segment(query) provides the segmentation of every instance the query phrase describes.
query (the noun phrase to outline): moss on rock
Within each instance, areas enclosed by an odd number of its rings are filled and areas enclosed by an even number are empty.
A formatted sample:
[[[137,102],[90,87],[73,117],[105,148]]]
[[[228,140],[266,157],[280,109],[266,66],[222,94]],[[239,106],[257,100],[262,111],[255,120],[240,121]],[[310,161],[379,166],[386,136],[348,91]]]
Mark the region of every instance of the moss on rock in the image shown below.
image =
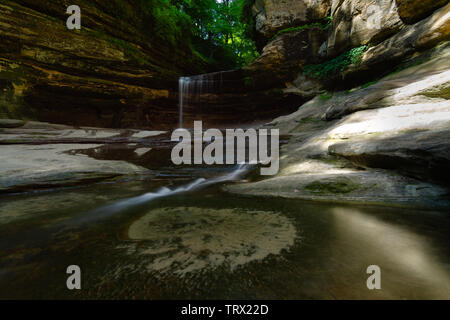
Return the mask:
[[[342,194],[349,193],[356,190],[360,188],[360,185],[348,179],[340,179],[333,181],[316,181],[305,186],[304,188],[309,191],[313,193],[317,193],[324,194],[322,193]]]

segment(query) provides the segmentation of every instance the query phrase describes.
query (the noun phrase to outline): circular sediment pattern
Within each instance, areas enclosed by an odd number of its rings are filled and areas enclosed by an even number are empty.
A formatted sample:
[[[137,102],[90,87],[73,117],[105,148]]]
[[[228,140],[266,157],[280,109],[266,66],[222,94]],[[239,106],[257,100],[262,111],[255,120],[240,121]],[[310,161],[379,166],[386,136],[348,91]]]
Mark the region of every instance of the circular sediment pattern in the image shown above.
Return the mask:
[[[189,207],[178,207],[176,208],[164,208],[152,210],[136,221],[129,227],[128,234],[129,238],[135,240],[141,240],[138,246],[133,249],[129,248],[128,253],[141,255],[149,257],[146,267],[149,271],[168,272],[181,276],[187,273],[216,268],[220,266],[228,268],[232,271],[237,267],[253,261],[262,260],[271,254],[276,255],[293,245],[296,237],[296,229],[289,219],[277,213],[258,211],[248,211],[233,209],[216,209]]]

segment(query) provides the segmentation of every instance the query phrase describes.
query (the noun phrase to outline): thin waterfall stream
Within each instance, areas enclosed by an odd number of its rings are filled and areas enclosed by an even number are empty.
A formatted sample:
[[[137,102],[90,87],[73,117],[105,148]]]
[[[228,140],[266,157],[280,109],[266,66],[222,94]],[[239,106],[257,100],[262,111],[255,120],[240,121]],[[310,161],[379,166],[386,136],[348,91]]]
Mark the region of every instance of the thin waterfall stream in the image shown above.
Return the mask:
[[[184,107],[189,106],[194,107],[197,109],[202,107],[202,95],[208,93],[220,93],[222,89],[224,80],[223,79],[223,72],[217,72],[215,73],[211,73],[179,78],[179,128],[183,128]]]
[[[123,210],[149,202],[153,200],[199,189],[219,183],[236,180],[243,176],[249,169],[251,165],[239,164],[236,168],[230,169],[225,173],[214,177],[206,178],[198,176],[196,180],[175,188],[162,187],[157,192],[149,192],[139,196],[124,199],[116,202],[90,211],[83,215],[72,220],[67,221],[65,225],[77,225],[82,223],[89,222],[113,215]],[[183,128],[183,120],[184,106],[194,105],[198,108],[201,103],[201,95],[205,92],[220,92],[223,85],[223,76],[221,72],[179,78],[179,128]],[[197,173],[201,175],[202,170]]]
[[[448,299],[450,284],[448,245],[448,215],[444,212],[426,212],[414,209],[304,201],[296,199],[231,194],[221,184],[243,184],[242,178],[252,182],[256,175],[252,165],[214,166],[177,166],[172,163],[170,133],[147,138],[134,147],[125,142],[101,146],[79,154],[96,159],[120,159],[147,168],[148,173],[116,178],[90,185],[45,192],[0,196],[0,263],[2,270],[0,281],[0,298],[108,299],[118,297],[138,299],[189,298],[246,298],[290,299],[373,298],[373,292],[366,288],[365,267],[375,263],[383,266],[383,279],[394,279],[391,285],[386,281],[377,298],[417,298]],[[190,113],[201,105],[213,106],[206,94],[221,92],[220,75],[202,76],[180,79],[180,124],[187,120]],[[87,276],[86,289],[75,292],[66,289],[66,268],[70,262],[79,265]],[[284,180],[279,180],[278,190],[286,190]],[[412,258],[420,262],[420,268],[410,262]],[[149,149],[140,156],[134,150]],[[329,288],[342,288],[331,295]]]
[[[167,319],[284,318],[282,313],[305,314],[294,303],[299,300],[450,300],[450,89],[450,1],[391,0],[387,1],[228,0],[50,1],[0,1],[0,213],[0,301],[48,300],[61,301],[140,301],[148,317],[161,311]],[[21,311],[14,302],[11,312]],[[128,314],[138,305],[129,305]]]
[[[200,176],[194,181],[182,186],[172,189],[164,187],[155,192],[146,193],[140,196],[124,199],[109,205],[93,210],[82,216],[74,220],[68,221],[68,225],[78,224],[95,220],[112,215],[121,211],[159,198],[166,197],[181,193],[195,190],[219,183],[236,180],[244,175],[249,169],[251,165],[240,164],[235,168],[230,170],[226,173],[212,178],[206,179]],[[211,73],[179,78],[179,126],[180,130],[184,126],[183,119],[185,106],[201,107],[201,97],[203,93],[220,93],[224,82],[222,72]]]

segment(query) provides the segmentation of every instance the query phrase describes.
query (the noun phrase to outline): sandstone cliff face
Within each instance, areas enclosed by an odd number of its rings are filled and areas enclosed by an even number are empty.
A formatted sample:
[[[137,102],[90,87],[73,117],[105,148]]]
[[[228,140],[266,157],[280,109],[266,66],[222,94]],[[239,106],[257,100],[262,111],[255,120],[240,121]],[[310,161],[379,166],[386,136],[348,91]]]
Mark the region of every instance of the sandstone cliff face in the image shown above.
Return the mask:
[[[271,41],[265,47],[259,58],[253,63],[244,69],[255,82],[258,87],[270,88],[275,86],[282,87],[286,79],[291,78],[298,74],[298,70],[304,65],[311,63],[321,63],[324,59],[319,54],[320,48],[327,36],[327,32],[319,27],[313,27],[282,34]]]
[[[354,47],[369,44],[375,44],[384,40],[401,29],[403,24],[398,14],[396,5],[394,0],[384,1],[371,0],[367,1],[349,0],[339,1],[339,5],[335,3],[331,16],[333,20],[330,30],[327,44],[329,57],[334,57]]]
[[[401,64],[413,60],[418,56],[427,52],[440,44],[450,41],[450,3],[444,7],[436,11],[430,16],[412,25],[407,25],[399,32],[385,40],[377,45],[368,48],[357,65],[352,65],[342,72],[342,78],[347,80],[350,83],[357,83],[359,78],[370,82],[381,75],[388,74],[401,68]],[[415,63],[425,62],[427,58],[423,58],[423,60],[417,61]]]
[[[278,118],[265,126],[269,128],[279,128],[282,134],[291,136],[289,143],[283,146],[281,152],[280,171],[278,175],[258,182],[234,185],[226,188],[232,192],[263,196],[271,196],[312,200],[356,202],[386,205],[406,205],[443,208],[448,208],[450,204],[448,196],[450,152],[450,106],[449,102],[450,74],[447,63],[450,58],[450,47],[448,43],[436,48],[427,54],[426,61],[418,65],[413,65],[395,74],[386,77],[368,87],[360,87],[350,92],[346,91],[334,92],[327,96],[318,96],[302,106],[293,114]]]
[[[253,8],[256,24],[256,32],[265,37],[267,42],[259,59],[247,68],[251,76],[255,77],[255,82],[262,81],[264,73],[280,86],[282,82],[287,89],[292,89],[296,79],[306,78],[309,86],[312,81],[316,81],[318,92],[324,87],[330,90],[345,87],[349,88],[373,80],[378,76],[392,72],[395,66],[415,55],[450,39],[449,13],[450,7],[447,1],[436,1],[432,2],[391,0],[382,1],[372,0],[367,1],[345,0],[321,1],[323,2],[297,0],[289,2],[255,1]],[[265,18],[264,24],[258,23],[262,14]],[[306,89],[299,86],[297,91],[303,93]],[[291,11],[286,9],[289,4]],[[315,70],[309,73],[305,70]]]
[[[396,0],[397,5],[399,14],[403,21],[409,24],[414,23],[424,18],[430,14],[435,10],[443,6],[449,2],[448,0]]]
[[[253,7],[253,11],[255,18],[257,32],[259,33],[267,40],[274,36],[279,31],[288,27],[304,25],[312,21],[318,21],[323,19],[327,16],[330,9],[331,1],[329,0],[322,1],[318,0],[256,0]]]
[[[449,72],[450,8],[448,1],[408,1],[396,0],[378,1],[332,0],[330,13],[330,26],[311,25],[315,20],[307,20],[304,26],[284,25],[286,29],[267,43],[259,59],[247,68],[257,78],[265,74],[285,85],[284,92],[294,93],[301,97],[314,99],[300,106],[296,113],[278,118],[265,126],[269,128],[277,128],[284,134],[291,136],[289,143],[282,148],[279,175],[254,183],[229,186],[227,190],[238,193],[326,201],[338,201],[421,206],[446,208],[450,207],[448,171],[450,160],[449,151],[450,105],[449,100],[450,76]],[[314,41],[304,41],[300,49],[295,47],[302,33],[305,40],[307,35],[315,34]],[[296,54],[286,55],[294,47]]]
[[[206,65],[181,43],[175,47],[167,41],[160,39],[143,28],[133,0],[121,2],[124,7],[116,8],[117,2],[101,1],[82,1],[80,5],[82,12],[82,30],[73,31],[66,29],[67,1],[32,1],[28,0],[14,1],[0,0],[0,118],[28,118],[64,124],[110,127],[142,127],[171,126],[176,123],[177,103],[177,83],[179,75],[205,72]],[[115,16],[114,12],[128,13],[138,17],[134,20]]]
[[[281,171],[278,176],[256,183],[229,187],[234,192],[322,200],[448,206],[449,128],[450,122],[449,83],[450,4],[446,1],[387,0],[383,1],[334,0],[330,1],[296,0],[283,1],[255,0],[253,8],[257,31],[266,42],[261,57],[247,68],[206,76],[221,84],[220,90],[204,90],[194,105],[186,105],[185,122],[207,118],[218,127],[259,119],[269,119],[280,113],[297,112],[274,120],[266,127],[277,128],[292,138],[282,151]],[[148,34],[135,21],[116,18],[109,7],[112,3],[99,0],[83,3],[83,30],[69,32],[65,27],[65,1],[42,1],[37,4],[30,0],[12,1],[0,0],[0,118],[28,118],[75,125],[113,127],[174,127],[178,122],[178,76],[205,72],[206,66],[188,50]],[[5,121],[3,127],[23,126],[23,122]],[[8,129],[4,143],[8,143],[12,128]],[[127,9],[133,10],[130,0]]]

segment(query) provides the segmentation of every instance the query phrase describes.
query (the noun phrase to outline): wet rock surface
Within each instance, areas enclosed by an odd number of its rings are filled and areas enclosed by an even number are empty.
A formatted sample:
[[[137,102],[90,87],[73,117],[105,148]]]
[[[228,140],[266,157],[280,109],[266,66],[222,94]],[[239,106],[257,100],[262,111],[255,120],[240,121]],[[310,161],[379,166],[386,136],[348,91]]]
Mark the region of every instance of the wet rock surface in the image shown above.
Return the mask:
[[[25,123],[25,122],[21,120],[7,119],[0,119],[0,128],[15,128],[23,126]]]
[[[67,186],[71,186],[83,183],[94,182],[125,175],[142,175],[151,173],[145,169],[125,162],[117,161],[102,161],[92,159],[86,156],[69,154],[68,151],[99,147],[99,145],[83,144],[47,144],[36,146],[19,145],[13,146],[1,146],[2,153],[0,157],[1,163],[0,167],[2,174],[0,181],[0,191],[5,192],[22,191],[35,189]]]
[[[225,85],[193,97],[197,104],[186,105],[185,122],[204,119],[215,125],[235,127],[237,121],[253,126],[276,115],[297,111],[276,119],[263,127],[279,129],[290,141],[282,147],[280,174],[264,180],[250,176],[247,181],[164,197],[153,197],[161,190],[173,190],[199,178],[219,177],[222,168],[171,167],[168,134],[148,130],[177,125],[177,76],[182,73],[203,72],[203,64],[182,50],[172,51],[165,41],[150,40],[124,21],[95,8],[103,1],[96,1],[84,12],[87,29],[66,39],[64,1],[0,0],[0,50],[0,117],[42,119],[52,122],[84,125],[80,127],[32,121],[0,120],[0,289],[0,298],[11,299],[341,299],[448,299],[450,290],[448,239],[450,120],[449,97],[449,5],[440,1],[361,1],[339,0],[255,1],[256,28],[266,46],[260,59],[245,69],[211,75]],[[84,273],[83,290],[66,290],[68,260],[81,264]],[[383,290],[367,290],[365,267],[375,262],[383,266]],[[345,50],[367,44],[358,59],[329,60]],[[303,67],[327,63],[324,78],[310,76]],[[96,125],[148,129],[142,130],[87,127]],[[128,40],[119,45],[109,37]],[[91,32],[104,29],[108,37]],[[371,4],[383,4],[372,12]]]
[[[266,125],[267,128],[279,128],[281,133],[291,135],[290,142],[282,148],[279,175],[272,178],[248,184],[237,184],[226,187],[230,192],[329,201],[340,201],[374,203],[389,205],[399,204],[403,205],[449,207],[448,171],[450,143],[448,138],[450,123],[450,109],[448,90],[450,75],[444,62],[448,60],[448,46],[443,46],[433,57],[421,64],[410,67],[370,84],[349,91],[339,92],[326,97],[319,96],[300,107],[298,111],[290,115],[281,117]]]
[[[151,176],[152,172],[144,167],[124,161],[128,154],[137,151],[134,158],[139,158],[149,151],[142,153],[143,146],[149,144],[149,140],[153,139],[153,145],[158,145],[160,137],[165,132],[152,131],[120,130],[93,128],[76,128],[68,126],[36,122],[28,122],[19,127],[3,129],[0,133],[0,169],[2,173],[0,180],[0,192],[15,192],[46,188],[52,188],[90,183],[123,176]],[[130,150],[117,159],[102,159],[91,155],[98,153],[107,146],[116,145],[125,150]]]

